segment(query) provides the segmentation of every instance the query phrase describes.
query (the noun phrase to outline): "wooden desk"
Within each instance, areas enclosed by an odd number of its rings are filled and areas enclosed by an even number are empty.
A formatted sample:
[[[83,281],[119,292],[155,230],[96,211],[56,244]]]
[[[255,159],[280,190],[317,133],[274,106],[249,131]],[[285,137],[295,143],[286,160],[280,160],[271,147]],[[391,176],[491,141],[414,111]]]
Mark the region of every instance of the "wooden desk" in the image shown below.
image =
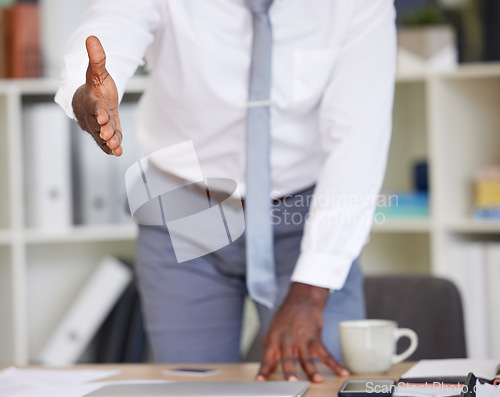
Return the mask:
[[[260,365],[256,363],[246,363],[244,364],[234,364],[172,365],[142,364],[136,365],[123,364],[119,365],[79,365],[69,368],[74,369],[118,369],[122,374],[106,380],[141,379],[159,379],[175,381],[253,381]],[[320,366],[320,373],[325,377],[325,382],[321,384],[313,384],[312,383],[305,397],[336,397],[337,393],[345,378],[339,378],[335,376],[324,366]],[[221,373],[205,377],[173,376],[163,374],[165,369],[179,367],[216,368],[220,370]],[[352,376],[352,378],[392,378],[397,379],[415,363],[403,363],[394,366],[387,374],[376,376]],[[282,380],[281,373],[277,373],[272,376],[271,380]],[[299,372],[299,376],[301,380],[305,380],[306,376]]]

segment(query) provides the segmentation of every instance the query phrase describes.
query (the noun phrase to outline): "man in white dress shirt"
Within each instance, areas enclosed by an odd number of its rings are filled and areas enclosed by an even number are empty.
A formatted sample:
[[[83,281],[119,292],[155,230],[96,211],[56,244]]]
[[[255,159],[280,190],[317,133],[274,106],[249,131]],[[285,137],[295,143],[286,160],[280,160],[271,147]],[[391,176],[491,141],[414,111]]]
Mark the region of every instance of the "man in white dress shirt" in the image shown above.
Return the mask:
[[[358,257],[368,237],[376,198],[383,180],[390,137],[395,71],[395,12],[392,0],[274,0],[269,11],[272,30],[272,76],[270,116],[272,193],[275,209],[274,237],[278,298],[273,310],[257,304],[264,334],[265,352],[257,379],[264,381],[281,362],[286,379],[297,379],[295,364],[297,359],[313,382],[322,382],[314,360],[321,360],[340,376],[348,373],[339,363],[338,321],[363,317],[364,307]],[[252,38],[252,16],[244,0],[96,0],[92,4],[70,44],[56,101],[89,132],[107,154],[122,155],[121,143],[131,131],[121,131],[118,106],[126,83],[146,57],[151,82],[141,99],[141,116],[137,131],[139,140],[148,153],[192,139],[206,178],[231,178],[245,195],[245,139]],[[177,265],[165,227],[140,226],[137,250],[137,269],[147,328],[157,362],[237,361],[245,283],[245,245],[242,237],[216,253]]]

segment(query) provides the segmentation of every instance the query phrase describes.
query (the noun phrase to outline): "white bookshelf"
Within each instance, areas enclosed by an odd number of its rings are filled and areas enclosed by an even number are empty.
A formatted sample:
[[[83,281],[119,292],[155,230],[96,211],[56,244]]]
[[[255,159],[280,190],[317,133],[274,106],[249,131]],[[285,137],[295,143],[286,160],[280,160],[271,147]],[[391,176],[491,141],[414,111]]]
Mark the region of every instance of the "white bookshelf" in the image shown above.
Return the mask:
[[[483,165],[500,162],[500,64],[464,66],[447,73],[398,75],[394,113],[394,127],[384,191],[403,191],[411,189],[411,167],[415,160],[427,159],[430,166],[431,214],[430,218],[408,218],[388,219],[382,224],[374,225],[369,242],[361,257],[366,274],[407,273],[425,273],[448,274],[454,270],[444,254],[447,244],[484,238],[500,242],[500,222],[480,222],[471,218],[471,181],[474,170]],[[51,100],[57,88],[57,80],[32,80],[0,81],[0,319],[0,364],[26,364],[33,360],[70,303],[102,257],[107,254],[133,258],[136,229],[134,225],[76,226],[60,231],[43,231],[25,228],[22,138],[23,134],[21,112],[25,103]],[[134,101],[147,85],[146,78],[133,78],[127,87],[126,94]]]
[[[25,227],[24,156],[23,147],[22,108],[27,103],[52,101],[58,85],[57,79],[26,79],[22,80],[0,80],[0,319],[0,364],[25,364],[33,361],[57,323],[102,257],[109,254],[132,260],[134,256],[134,242],[137,231],[134,225],[108,225],[101,227],[74,226],[66,230],[46,231],[33,230]],[[147,84],[147,79],[136,77],[127,85],[126,100],[135,100],[143,92]]]

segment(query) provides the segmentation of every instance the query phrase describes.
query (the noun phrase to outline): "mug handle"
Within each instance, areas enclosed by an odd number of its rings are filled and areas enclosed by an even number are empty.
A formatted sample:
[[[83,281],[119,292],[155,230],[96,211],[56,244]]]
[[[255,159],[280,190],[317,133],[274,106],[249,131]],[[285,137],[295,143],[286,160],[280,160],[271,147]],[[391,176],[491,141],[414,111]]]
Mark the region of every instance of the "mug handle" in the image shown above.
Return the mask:
[[[410,346],[403,353],[394,355],[392,359],[392,363],[395,364],[402,362],[414,353],[418,346],[418,338],[417,334],[413,330],[406,328],[399,328],[394,331],[395,344],[402,337],[408,337],[410,341]]]

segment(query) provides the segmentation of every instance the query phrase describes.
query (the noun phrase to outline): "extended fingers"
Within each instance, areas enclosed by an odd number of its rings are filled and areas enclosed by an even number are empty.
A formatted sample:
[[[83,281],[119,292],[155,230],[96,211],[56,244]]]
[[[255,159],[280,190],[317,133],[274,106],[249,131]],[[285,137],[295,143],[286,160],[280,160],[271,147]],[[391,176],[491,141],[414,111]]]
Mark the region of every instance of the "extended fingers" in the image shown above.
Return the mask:
[[[280,357],[278,345],[274,343],[275,344],[266,344],[266,350],[263,358],[261,364],[258,374],[256,378],[257,381],[264,381],[268,379],[268,378],[276,368],[279,362]]]
[[[115,156],[120,156],[122,153],[122,147],[120,146],[122,141],[122,133],[118,124],[115,128],[113,136],[108,140],[107,144],[108,146],[112,151]]]
[[[339,363],[335,359],[328,351],[320,341],[314,341],[311,345],[311,350],[312,354],[320,360],[332,370],[336,374],[339,376],[348,376],[349,372]]]
[[[309,345],[303,344],[299,349],[299,356],[302,367],[304,371],[312,382],[319,383],[323,382],[323,377],[319,374],[316,366],[315,361],[309,350]]]
[[[122,155],[123,151],[122,146],[120,146],[116,147],[116,148],[112,150],[113,155],[117,156],[118,157]]]
[[[295,362],[297,358],[297,350],[291,335],[286,334],[282,336],[281,342],[282,362],[283,373],[286,379],[290,381],[297,381],[298,379],[296,371],[296,367]]]
[[[118,147],[121,143],[122,137],[121,131],[120,131],[115,127],[112,126],[107,128],[103,132],[104,127],[101,128],[101,135],[100,133],[101,138],[102,138],[107,141],[107,145],[112,149],[114,149]]]
[[[298,358],[304,371],[312,382],[318,383],[323,382],[323,378],[319,373],[315,361],[315,357],[320,360],[339,376],[345,376],[349,375],[348,371],[337,362],[324,346],[320,340],[295,338],[290,334],[285,332],[278,337],[270,338],[266,346],[266,351],[258,374],[256,380],[261,381],[267,380],[270,374],[275,370],[279,363],[280,359],[283,372],[285,379],[292,381],[298,380],[296,368],[296,362]]]
[[[113,116],[109,108],[105,102],[101,100],[96,105],[95,115],[99,131],[99,136],[105,143],[109,150],[105,151],[109,154],[113,154],[116,156],[120,156],[123,151],[121,147],[122,138],[122,134],[119,123],[116,119],[118,116]]]

